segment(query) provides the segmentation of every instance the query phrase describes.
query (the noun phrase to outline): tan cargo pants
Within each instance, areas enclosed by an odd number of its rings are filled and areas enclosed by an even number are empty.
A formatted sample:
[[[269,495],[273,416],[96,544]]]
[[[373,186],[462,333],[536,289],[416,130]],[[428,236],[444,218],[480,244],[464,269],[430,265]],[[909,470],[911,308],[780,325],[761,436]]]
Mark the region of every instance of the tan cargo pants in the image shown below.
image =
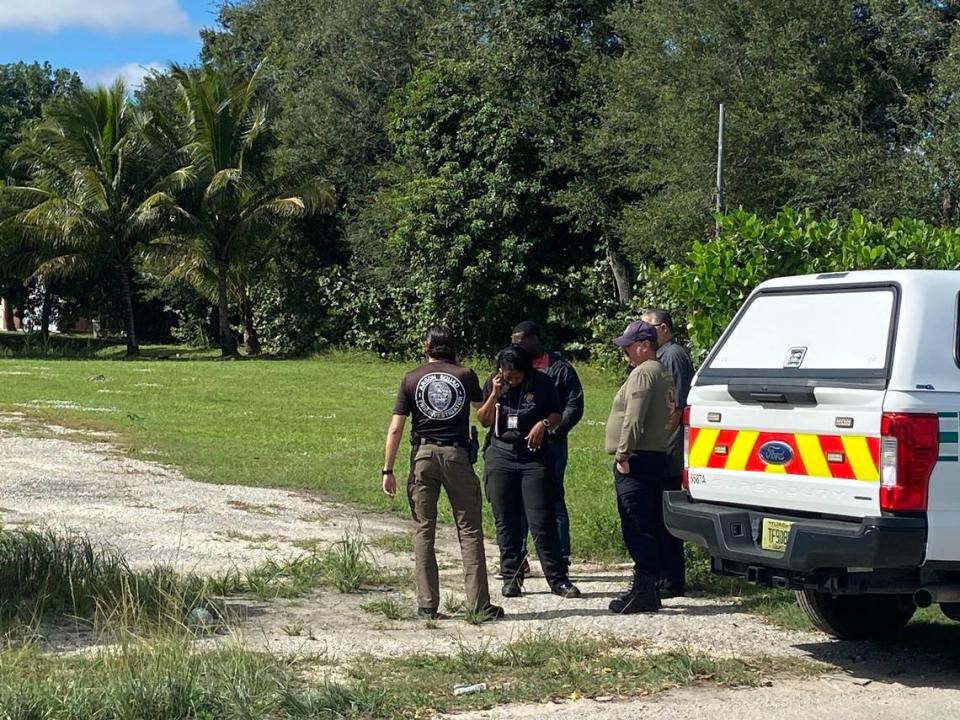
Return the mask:
[[[464,570],[466,602],[468,608],[479,609],[487,607],[490,603],[482,528],[482,501],[480,484],[464,448],[424,444],[414,451],[411,472],[408,482],[408,497],[415,528],[414,542],[418,607],[437,609],[440,603],[439,574],[435,551],[435,540],[438,505],[441,487],[445,490],[452,508],[460,544]]]

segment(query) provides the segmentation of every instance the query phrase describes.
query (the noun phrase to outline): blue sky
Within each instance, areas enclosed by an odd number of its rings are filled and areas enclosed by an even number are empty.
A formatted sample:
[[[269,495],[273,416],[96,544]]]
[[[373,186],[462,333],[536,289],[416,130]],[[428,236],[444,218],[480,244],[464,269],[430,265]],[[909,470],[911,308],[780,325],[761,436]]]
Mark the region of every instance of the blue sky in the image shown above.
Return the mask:
[[[136,85],[150,68],[163,67],[171,61],[186,63],[197,60],[200,48],[199,29],[215,25],[219,0],[0,0],[0,63],[48,61],[56,67],[67,67],[79,72],[85,84],[107,83],[120,74],[130,85]]]

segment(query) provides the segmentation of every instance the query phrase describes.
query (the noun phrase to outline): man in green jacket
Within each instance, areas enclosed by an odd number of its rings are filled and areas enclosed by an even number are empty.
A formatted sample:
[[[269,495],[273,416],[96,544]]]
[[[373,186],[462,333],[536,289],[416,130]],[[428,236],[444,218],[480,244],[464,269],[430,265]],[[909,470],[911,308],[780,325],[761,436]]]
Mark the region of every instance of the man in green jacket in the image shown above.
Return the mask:
[[[621,336],[612,341],[621,348],[632,371],[615,396],[606,427],[606,451],[615,457],[614,477],[623,538],[634,564],[633,580],[627,592],[609,603],[610,612],[621,614],[658,611],[660,607],[658,584],[660,564],[659,551],[659,504],[662,500],[662,487],[668,471],[668,445],[678,420],[674,384],[670,374],[657,359],[657,332],[654,326],[639,320],[630,324]]]

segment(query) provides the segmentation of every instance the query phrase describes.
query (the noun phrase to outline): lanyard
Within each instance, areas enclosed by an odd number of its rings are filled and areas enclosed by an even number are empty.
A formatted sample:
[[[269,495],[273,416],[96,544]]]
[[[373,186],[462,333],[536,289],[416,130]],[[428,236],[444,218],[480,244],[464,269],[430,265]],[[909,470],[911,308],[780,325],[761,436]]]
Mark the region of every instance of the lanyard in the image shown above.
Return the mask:
[[[517,404],[515,412],[510,401],[510,394],[514,388],[509,387],[505,394],[508,423],[508,430],[515,430],[519,428],[509,426],[509,418],[512,416],[519,418],[519,411],[522,404],[523,396],[523,385],[518,386],[519,392],[517,398]],[[500,411],[503,406],[498,402],[495,407],[496,415],[496,420],[494,430],[495,437],[499,438],[501,434],[500,429],[501,418]]]

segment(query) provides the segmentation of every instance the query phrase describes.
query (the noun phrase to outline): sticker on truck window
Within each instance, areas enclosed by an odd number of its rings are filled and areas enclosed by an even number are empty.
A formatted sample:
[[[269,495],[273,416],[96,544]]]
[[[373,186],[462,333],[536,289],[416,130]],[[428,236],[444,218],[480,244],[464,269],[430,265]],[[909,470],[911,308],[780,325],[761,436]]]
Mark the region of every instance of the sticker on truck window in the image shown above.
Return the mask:
[[[789,348],[786,358],[783,364],[783,368],[799,368],[803,361],[808,348],[802,346],[800,347],[793,347]]]

